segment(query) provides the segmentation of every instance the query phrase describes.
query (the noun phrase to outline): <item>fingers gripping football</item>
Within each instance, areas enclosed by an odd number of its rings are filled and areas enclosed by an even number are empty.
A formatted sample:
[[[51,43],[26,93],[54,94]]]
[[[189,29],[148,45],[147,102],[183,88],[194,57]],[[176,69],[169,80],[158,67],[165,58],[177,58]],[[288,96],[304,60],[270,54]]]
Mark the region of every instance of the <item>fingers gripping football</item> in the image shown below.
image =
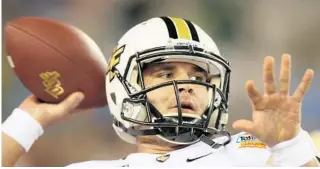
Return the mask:
[[[74,111],[80,104],[84,99],[85,97],[83,93],[79,92],[75,92],[70,95],[64,100],[58,104],[52,104],[42,103],[33,95],[32,95],[28,97],[23,101],[19,107],[21,109],[27,112],[44,127],[46,127],[68,115],[72,114]]]

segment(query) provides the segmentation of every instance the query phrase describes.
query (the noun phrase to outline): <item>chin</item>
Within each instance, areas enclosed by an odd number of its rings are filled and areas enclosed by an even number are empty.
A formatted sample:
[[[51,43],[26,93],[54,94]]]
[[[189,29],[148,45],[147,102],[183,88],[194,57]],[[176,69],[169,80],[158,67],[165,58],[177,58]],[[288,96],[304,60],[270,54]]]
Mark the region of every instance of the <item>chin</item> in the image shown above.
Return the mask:
[[[183,110],[182,108],[182,116],[186,117],[190,117],[194,118],[201,119],[201,117],[200,113],[198,113],[188,109],[189,110]],[[171,116],[176,116],[176,117],[178,116],[178,112],[176,108],[173,112],[172,110],[165,114],[162,115],[166,117]]]

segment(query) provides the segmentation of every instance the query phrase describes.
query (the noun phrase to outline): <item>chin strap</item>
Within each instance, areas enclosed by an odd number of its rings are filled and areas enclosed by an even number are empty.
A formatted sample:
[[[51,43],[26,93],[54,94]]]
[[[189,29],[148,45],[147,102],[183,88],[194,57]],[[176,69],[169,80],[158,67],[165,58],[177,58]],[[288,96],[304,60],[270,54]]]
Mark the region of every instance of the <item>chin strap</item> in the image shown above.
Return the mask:
[[[204,135],[203,134],[200,138],[200,142],[201,141],[207,144],[211,147],[215,149],[217,149],[228,144],[228,142],[229,144],[231,140],[231,136],[229,132],[225,131],[218,131],[216,135],[213,136],[220,135],[222,135],[219,137],[225,137],[223,136],[227,137],[227,140],[226,140],[221,143],[220,143],[213,141],[213,139],[208,137]]]
[[[199,139],[203,142],[207,144],[211,147],[215,149],[217,149],[228,144],[231,140],[231,136],[229,132],[225,131],[217,131],[216,133],[211,135],[212,136],[221,136],[217,138],[223,137],[227,137],[227,140],[223,141],[222,143],[214,141],[213,141],[212,137],[208,136],[207,136],[204,134],[201,135]],[[116,120],[113,121],[114,125],[120,128],[125,132],[133,136],[146,135],[157,135],[162,134],[161,130],[157,128],[153,129],[149,129],[137,130],[133,128],[127,128],[120,122]]]
[[[146,135],[156,135],[161,134],[161,131],[158,129],[150,129],[136,130],[132,128],[127,128],[120,122],[116,120],[114,120],[113,124],[118,127],[122,129],[123,131],[124,132],[125,132],[133,136]]]

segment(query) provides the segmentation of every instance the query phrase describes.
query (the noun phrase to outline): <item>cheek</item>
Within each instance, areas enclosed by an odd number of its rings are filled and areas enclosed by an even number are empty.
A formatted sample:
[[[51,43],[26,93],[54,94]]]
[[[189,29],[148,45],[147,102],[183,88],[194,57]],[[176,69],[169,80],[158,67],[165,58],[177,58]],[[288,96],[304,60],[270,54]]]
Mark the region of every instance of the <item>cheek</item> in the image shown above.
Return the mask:
[[[164,103],[163,101],[165,101],[169,99],[169,96],[171,92],[172,94],[172,89],[169,87],[162,87],[160,88],[159,88],[155,90],[148,92],[147,96],[149,101],[150,100],[153,103],[161,102]]]
[[[147,95],[148,100],[153,104],[157,102],[157,99],[159,99],[159,97],[156,97],[160,94],[162,93],[160,93],[156,90],[154,91],[148,92]]]
[[[209,102],[208,98],[209,100],[208,94],[208,90],[205,88],[201,88],[197,89],[197,97],[196,97],[199,103],[201,108],[203,109],[206,108],[206,107],[207,106]]]
[[[147,96],[149,101],[161,112],[165,112],[168,107],[170,97],[173,92],[173,91],[172,87],[164,87],[148,92]]]

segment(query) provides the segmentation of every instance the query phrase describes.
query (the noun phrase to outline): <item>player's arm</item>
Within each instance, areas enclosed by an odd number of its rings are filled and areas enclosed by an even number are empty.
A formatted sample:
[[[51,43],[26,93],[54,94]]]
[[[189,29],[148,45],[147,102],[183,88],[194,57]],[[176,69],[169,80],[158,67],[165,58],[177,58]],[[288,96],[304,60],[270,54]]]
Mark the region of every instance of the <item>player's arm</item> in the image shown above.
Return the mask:
[[[311,167],[320,167],[320,161],[319,157],[320,153],[316,148],[308,132],[304,131],[300,131],[300,132],[296,137],[292,139],[278,144],[271,148],[270,147],[271,153],[267,162],[268,167],[269,166],[290,166]],[[298,160],[300,164],[296,166]]]
[[[10,137],[8,136],[3,132],[2,133],[2,166],[5,167],[14,166],[21,156],[25,154],[25,151],[23,147],[16,141]]]
[[[19,159],[30,149],[32,145],[43,133],[43,128],[47,127],[53,124],[58,120],[66,116],[76,108],[84,98],[84,94],[77,92],[72,94],[62,102],[58,104],[52,104],[40,103],[35,96],[31,96],[25,99],[21,104],[18,109],[15,109],[11,115],[6,120],[2,125],[2,166],[14,166]]]

